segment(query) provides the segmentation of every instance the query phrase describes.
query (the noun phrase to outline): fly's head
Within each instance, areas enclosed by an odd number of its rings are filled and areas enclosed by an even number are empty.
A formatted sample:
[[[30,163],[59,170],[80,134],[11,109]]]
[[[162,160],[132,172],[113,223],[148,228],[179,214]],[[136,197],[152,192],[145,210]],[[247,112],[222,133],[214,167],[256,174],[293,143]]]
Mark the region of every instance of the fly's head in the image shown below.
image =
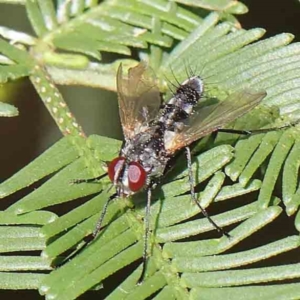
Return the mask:
[[[108,165],[108,175],[113,184],[116,186],[118,195],[126,197],[136,193],[142,189],[146,185],[147,177],[147,173],[143,167],[140,163],[134,161],[128,162],[125,157],[120,156],[112,160]]]

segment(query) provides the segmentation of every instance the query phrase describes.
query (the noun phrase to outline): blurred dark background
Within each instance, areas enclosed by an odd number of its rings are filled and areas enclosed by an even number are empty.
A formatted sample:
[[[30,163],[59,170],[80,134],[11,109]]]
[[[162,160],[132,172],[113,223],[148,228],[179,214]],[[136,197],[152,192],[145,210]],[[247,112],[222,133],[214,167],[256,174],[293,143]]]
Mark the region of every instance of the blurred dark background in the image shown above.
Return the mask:
[[[20,80],[0,87],[0,101],[9,101],[19,108],[20,116],[13,118],[0,118],[0,132],[1,142],[0,155],[1,159],[0,182],[8,178],[31,161],[60,138],[62,136],[28,80]],[[87,134],[93,133],[110,136],[116,138],[121,137],[121,133],[118,116],[116,94],[96,89],[91,89],[76,87],[59,87],[72,111]],[[265,38],[283,32],[289,32],[295,34],[295,41],[299,41],[300,33],[300,2],[296,0],[276,1],[272,0],[250,1],[243,1],[249,8],[249,13],[238,17],[243,27],[247,29],[255,27],[261,27],[267,30]],[[7,26],[21,31],[32,32],[27,19],[24,6],[0,4],[0,25]],[[44,299],[35,291],[0,291],[1,298],[22,299]],[[91,293],[79,299],[93,299]],[[4,201],[0,209],[7,207],[9,203]],[[88,99],[84,97],[87,91],[89,95]],[[95,299],[99,299],[99,295],[95,294]]]

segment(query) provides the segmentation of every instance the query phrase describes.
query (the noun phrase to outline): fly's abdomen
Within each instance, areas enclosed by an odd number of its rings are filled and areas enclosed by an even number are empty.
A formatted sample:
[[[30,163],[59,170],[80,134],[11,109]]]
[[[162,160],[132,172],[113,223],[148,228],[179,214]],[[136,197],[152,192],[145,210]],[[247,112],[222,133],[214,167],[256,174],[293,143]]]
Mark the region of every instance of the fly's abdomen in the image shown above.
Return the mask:
[[[167,104],[163,107],[160,113],[160,116],[158,121],[161,125],[166,131],[180,131],[185,124],[185,121],[193,114],[195,106],[197,105],[202,96],[203,92],[203,82],[201,78],[197,76],[188,79],[181,84],[178,88],[173,98],[171,98]]]

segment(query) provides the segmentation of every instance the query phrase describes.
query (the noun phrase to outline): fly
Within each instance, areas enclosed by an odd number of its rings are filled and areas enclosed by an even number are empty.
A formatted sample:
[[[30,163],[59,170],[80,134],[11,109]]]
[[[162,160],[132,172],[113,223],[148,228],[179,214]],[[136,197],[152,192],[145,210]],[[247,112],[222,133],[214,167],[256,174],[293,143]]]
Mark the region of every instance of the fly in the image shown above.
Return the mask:
[[[163,105],[153,72],[145,63],[141,61],[136,67],[129,69],[127,77],[123,75],[122,65],[118,68],[117,77],[117,86],[120,117],[125,140],[119,155],[108,164],[108,175],[113,185],[116,189],[116,193],[110,197],[104,207],[93,234],[95,238],[101,230],[101,226],[109,203],[116,197],[128,197],[143,190],[147,190],[147,201],[144,222],[145,226],[143,260],[143,267],[138,283],[142,283],[146,270],[148,237],[149,233],[149,221],[152,192],[159,180],[164,176],[171,158],[181,150],[185,149],[189,173],[189,178],[192,201],[196,204],[212,225],[223,234],[230,236],[212,220],[196,198],[194,187],[194,178],[191,167],[191,154],[189,146],[195,141],[215,131],[222,131],[243,134],[248,134],[252,132],[228,129],[221,129],[227,124],[242,116],[257,106],[266,95],[264,91],[254,92],[249,89],[241,90],[232,94],[225,100],[209,106],[199,109],[199,104],[204,94],[204,83],[200,76],[192,76],[179,85],[173,97]],[[96,179],[76,180],[77,183],[91,181]],[[265,130],[263,129],[258,132],[266,132],[275,128]]]

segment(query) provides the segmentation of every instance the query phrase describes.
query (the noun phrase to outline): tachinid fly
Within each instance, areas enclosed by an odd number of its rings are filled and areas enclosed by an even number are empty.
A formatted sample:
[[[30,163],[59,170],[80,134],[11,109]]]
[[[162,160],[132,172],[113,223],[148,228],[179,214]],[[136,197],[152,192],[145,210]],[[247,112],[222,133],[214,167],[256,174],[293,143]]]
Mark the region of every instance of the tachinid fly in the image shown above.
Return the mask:
[[[172,98],[165,104],[161,103],[161,99],[154,75],[143,61],[137,66],[129,70],[127,79],[123,77],[122,66],[119,67],[117,75],[117,85],[119,100],[119,109],[125,142],[120,152],[120,156],[114,159],[108,166],[108,173],[109,177],[117,189],[118,196],[127,196],[135,193],[142,189],[153,185],[164,173],[169,160],[174,156],[176,152],[202,137],[220,128],[246,113],[257,105],[265,96],[265,92],[254,93],[248,90],[244,90],[234,94],[227,100],[198,110],[197,106],[204,93],[204,85],[202,79],[196,76],[189,78],[179,85]]]
[[[191,166],[191,156],[189,145],[204,136],[219,129],[243,115],[255,107],[266,96],[266,92],[254,92],[250,90],[242,90],[232,94],[222,102],[199,109],[198,105],[203,96],[205,86],[202,79],[197,76],[190,77],[178,86],[172,98],[166,104],[162,103],[160,95],[153,72],[145,63],[141,62],[136,67],[129,69],[128,76],[124,77],[121,64],[117,73],[117,87],[119,99],[119,110],[125,141],[118,157],[111,161],[108,165],[108,176],[116,188],[116,192],[106,203],[93,234],[94,237],[99,233],[109,202],[117,196],[127,197],[145,189],[147,190],[147,201],[145,219],[145,231],[143,261],[143,269],[138,283],[142,282],[145,274],[149,228],[149,220],[151,200],[151,193],[160,179],[165,173],[171,158],[179,151],[185,149],[189,171],[189,177],[192,199],[202,212],[215,227],[219,231],[226,234],[221,228],[217,226],[201,206],[196,198],[194,190],[194,181]],[[77,180],[81,182],[85,180]]]
[[[176,139],[183,131],[187,125],[188,118],[195,112],[195,107],[202,95],[203,91],[203,84],[201,79],[196,76],[188,79],[179,86],[173,98],[167,103],[162,105],[159,93],[155,85],[155,81],[145,77],[147,71],[145,63],[141,63],[137,67],[130,69],[128,79],[124,79],[122,73],[122,66],[120,66],[117,76],[117,84],[119,96],[120,111],[121,121],[125,138],[125,143],[120,152],[120,156],[113,160],[108,167],[108,173],[111,180],[117,188],[117,194],[127,196],[135,193],[143,188],[152,185],[156,179],[163,175],[169,160],[174,154],[178,148],[182,148],[184,145],[176,146]]]

